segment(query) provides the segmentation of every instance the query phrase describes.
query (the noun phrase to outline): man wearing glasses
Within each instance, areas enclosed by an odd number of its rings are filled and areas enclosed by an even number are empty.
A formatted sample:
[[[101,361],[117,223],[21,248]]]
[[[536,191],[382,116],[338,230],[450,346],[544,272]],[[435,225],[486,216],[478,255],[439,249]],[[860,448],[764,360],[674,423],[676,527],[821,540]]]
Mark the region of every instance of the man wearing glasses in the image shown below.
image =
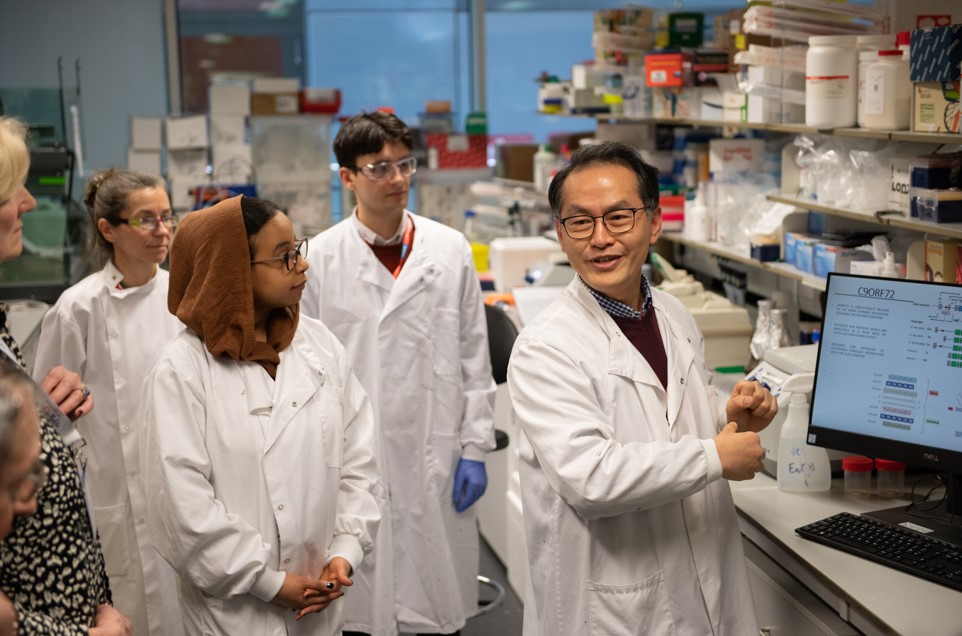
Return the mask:
[[[375,112],[357,115],[343,124],[334,142],[342,185],[356,195],[357,204],[351,217],[312,239],[309,280],[300,306],[303,313],[321,319],[344,344],[359,379],[374,404],[377,417],[379,476],[377,496],[383,514],[373,555],[363,562],[346,601],[346,629],[378,636],[401,632],[455,634],[477,610],[479,545],[473,504],[485,490],[484,454],[494,448],[492,406],[494,390],[480,287],[467,240],[458,232],[406,210],[411,177],[416,168],[411,133],[394,114]]]
[[[756,433],[773,419],[778,403],[759,384],[740,381],[725,405],[718,404],[704,364],[703,338],[688,310],[674,297],[650,287],[641,269],[662,228],[656,173],[632,148],[619,142],[581,147],[551,182],[549,196],[559,240],[578,278],[518,336],[507,377],[513,405],[524,433],[520,448],[520,471],[530,577],[525,603],[525,636],[567,634],[753,634],[758,628],[728,480],[751,479],[762,467],[763,452]]]

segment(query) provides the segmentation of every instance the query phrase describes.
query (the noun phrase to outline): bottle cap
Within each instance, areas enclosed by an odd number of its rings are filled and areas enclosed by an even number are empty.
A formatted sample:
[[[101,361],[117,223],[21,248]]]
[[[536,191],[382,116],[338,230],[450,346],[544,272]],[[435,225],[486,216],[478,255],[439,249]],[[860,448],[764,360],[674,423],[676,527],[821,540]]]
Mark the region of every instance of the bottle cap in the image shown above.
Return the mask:
[[[870,472],[873,468],[873,460],[867,457],[861,456],[850,456],[842,459],[842,466],[844,471],[863,472]]]
[[[875,461],[875,469],[882,471],[904,471],[907,466],[905,463],[899,461],[876,458]]]
[[[897,34],[896,39],[896,46],[909,45],[910,43],[910,39],[911,31],[902,31]]]
[[[469,210],[465,210],[464,215],[466,217],[470,217],[468,218],[474,217],[476,216],[476,212],[474,210],[468,209]]]

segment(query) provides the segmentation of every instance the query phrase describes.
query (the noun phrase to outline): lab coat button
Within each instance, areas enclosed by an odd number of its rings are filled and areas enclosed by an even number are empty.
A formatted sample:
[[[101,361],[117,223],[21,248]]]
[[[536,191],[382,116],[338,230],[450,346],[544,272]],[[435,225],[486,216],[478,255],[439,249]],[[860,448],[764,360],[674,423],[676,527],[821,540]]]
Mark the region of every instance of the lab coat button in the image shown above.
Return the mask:
[[[116,330],[110,330],[108,333],[108,335],[112,338],[116,338],[119,334]]]
[[[286,564],[289,564],[291,560],[291,559],[288,558],[284,560],[285,565]]]
[[[242,388],[241,391],[241,395],[246,395],[246,388]]]
[[[281,504],[277,506],[278,510],[282,510],[284,509],[284,505],[282,504]]]
[[[135,471],[131,471],[129,474],[130,477],[135,477],[136,473]]]
[[[145,523],[145,519],[143,518],[139,518],[137,522],[139,524],[143,524]]]
[[[297,402],[295,401],[293,402],[292,403],[292,407],[297,407]]]
[[[681,378],[680,381],[681,384],[684,384],[685,383],[685,379],[683,378]]]

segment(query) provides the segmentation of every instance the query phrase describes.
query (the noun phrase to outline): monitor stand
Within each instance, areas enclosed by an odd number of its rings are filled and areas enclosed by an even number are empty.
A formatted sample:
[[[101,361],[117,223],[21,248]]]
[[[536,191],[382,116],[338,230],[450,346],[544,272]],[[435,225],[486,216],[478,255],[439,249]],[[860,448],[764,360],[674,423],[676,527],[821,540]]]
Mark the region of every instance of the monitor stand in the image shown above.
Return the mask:
[[[906,505],[863,513],[864,516],[910,529],[929,537],[939,539],[955,546],[962,553],[962,510],[959,506],[962,502],[962,475],[951,473],[946,475],[948,486],[946,497],[933,511],[931,503],[916,504],[908,511]],[[954,510],[954,517],[948,510]]]

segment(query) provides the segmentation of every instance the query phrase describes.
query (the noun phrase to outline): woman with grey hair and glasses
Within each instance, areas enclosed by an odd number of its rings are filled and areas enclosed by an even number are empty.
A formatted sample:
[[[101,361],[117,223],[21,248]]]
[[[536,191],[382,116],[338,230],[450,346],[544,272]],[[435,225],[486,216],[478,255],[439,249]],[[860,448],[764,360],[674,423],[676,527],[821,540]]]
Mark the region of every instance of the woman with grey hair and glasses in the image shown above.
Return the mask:
[[[113,636],[131,634],[130,622],[110,605],[110,592],[98,538],[87,508],[79,462],[75,452],[82,440],[60,436],[62,432],[76,433],[70,423],[90,413],[94,403],[92,395],[78,373],[67,370],[58,359],[42,377],[40,384],[51,404],[40,416],[40,453],[47,484],[37,493],[35,514],[16,518],[9,533],[0,545],[0,590],[12,600],[18,615],[20,634]],[[25,187],[30,158],[26,143],[26,127],[15,119],[0,117],[0,261],[13,260],[22,252],[23,215],[35,208],[37,203]],[[0,358],[25,370],[25,364],[18,345],[7,329],[6,307],[0,304]]]
[[[65,291],[43,320],[36,365],[37,372],[56,362],[81,371],[87,387],[98,399],[98,408],[80,423],[80,429],[88,443],[86,471],[94,517],[103,540],[102,547],[115,607],[131,620],[135,634],[147,636],[180,636],[182,632],[174,573],[153,548],[146,531],[146,493],[140,464],[141,424],[139,417],[141,385],[159,351],[184,327],[181,322],[167,311],[168,273],[159,267],[167,258],[175,224],[164,180],[159,176],[112,168],[94,174],[86,184],[85,199],[95,230],[92,248],[98,251],[104,267]]]
[[[45,480],[46,474],[40,459],[40,442],[38,414],[34,400],[33,386],[26,375],[0,364],[0,540],[10,532],[14,517],[33,514],[37,506],[37,495]],[[18,632],[16,608],[7,596],[0,592],[0,636],[12,635]]]

